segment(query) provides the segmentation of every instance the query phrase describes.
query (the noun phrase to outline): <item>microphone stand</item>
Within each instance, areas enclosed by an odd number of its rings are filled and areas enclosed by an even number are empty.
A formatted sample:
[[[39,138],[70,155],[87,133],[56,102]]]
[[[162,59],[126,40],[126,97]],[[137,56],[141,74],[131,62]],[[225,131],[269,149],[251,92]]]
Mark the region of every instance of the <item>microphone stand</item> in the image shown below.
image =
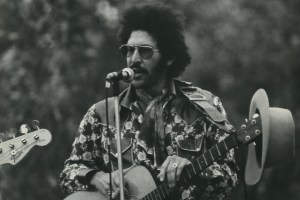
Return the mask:
[[[105,84],[105,99],[106,107],[105,105],[106,111],[106,124],[107,130],[106,139],[108,151],[108,164],[110,168],[109,173],[109,200],[112,200],[112,173],[113,167],[111,161],[111,137],[112,137],[110,133],[109,126],[109,121],[108,98],[108,90],[111,86],[111,83],[108,81],[106,81]]]
[[[117,148],[118,162],[119,178],[120,186],[119,184],[120,194],[120,200],[124,200],[125,195],[124,194],[124,181],[123,172],[122,153],[121,141],[120,122],[119,103],[119,97],[118,99],[119,91],[119,83],[117,80],[113,81],[112,82],[112,83],[107,82],[107,84],[109,88],[111,83],[113,87],[114,109],[115,107],[115,118],[117,142]]]

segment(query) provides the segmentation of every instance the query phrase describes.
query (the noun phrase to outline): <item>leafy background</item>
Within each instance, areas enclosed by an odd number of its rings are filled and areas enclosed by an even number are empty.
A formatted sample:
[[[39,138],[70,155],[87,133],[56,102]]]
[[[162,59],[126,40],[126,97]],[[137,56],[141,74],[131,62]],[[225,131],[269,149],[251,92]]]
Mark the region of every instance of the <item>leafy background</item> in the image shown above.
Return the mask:
[[[53,140],[47,147],[36,147],[16,166],[6,165],[0,166],[0,200],[64,199],[58,185],[58,177],[64,162],[71,150],[71,146],[80,120],[90,105],[104,98],[104,79],[107,73],[121,69],[125,62],[119,54],[116,34],[120,10],[141,1],[131,0],[9,0],[0,0],[0,131],[4,131],[35,119],[39,120],[42,128],[47,128],[52,132]],[[267,91],[271,106],[287,108],[293,112],[296,128],[296,156],[300,153],[299,141],[300,99],[299,87],[300,83],[300,2],[296,0],[184,0],[164,1],[186,14],[186,40],[193,58],[192,63],[181,78],[189,81],[220,96],[232,123],[238,126],[247,116],[251,97],[257,89],[263,88]],[[260,183],[247,189],[249,199],[286,199],[295,200],[300,199],[300,160],[297,159],[280,167],[265,170]],[[244,188],[242,182],[229,199],[244,199]],[[237,150],[237,159],[242,169],[243,164],[241,150]]]

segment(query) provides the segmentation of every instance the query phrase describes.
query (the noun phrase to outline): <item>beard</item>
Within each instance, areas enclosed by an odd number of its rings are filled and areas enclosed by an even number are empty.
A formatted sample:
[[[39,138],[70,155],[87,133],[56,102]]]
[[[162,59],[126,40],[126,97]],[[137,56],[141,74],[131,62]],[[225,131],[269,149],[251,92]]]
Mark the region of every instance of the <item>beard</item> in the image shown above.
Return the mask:
[[[167,61],[164,59],[160,59],[158,63],[151,69],[146,69],[148,68],[143,67],[138,63],[136,63],[130,66],[134,71],[135,72],[135,76],[134,79],[131,84],[134,87],[137,89],[146,89],[154,87],[156,84],[157,83],[167,79],[168,75],[167,74]]]

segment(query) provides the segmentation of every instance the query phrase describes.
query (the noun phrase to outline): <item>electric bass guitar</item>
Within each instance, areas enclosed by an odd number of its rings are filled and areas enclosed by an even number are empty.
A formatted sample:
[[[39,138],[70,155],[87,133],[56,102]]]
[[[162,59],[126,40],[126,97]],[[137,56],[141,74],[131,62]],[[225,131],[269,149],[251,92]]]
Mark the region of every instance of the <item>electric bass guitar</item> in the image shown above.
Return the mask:
[[[38,129],[32,132],[23,132],[23,133],[20,131],[22,135],[17,137],[14,136],[15,132],[13,135],[11,139],[4,141],[4,139],[2,139],[6,136],[2,133],[0,133],[0,165],[8,163],[14,165],[15,165],[22,160],[29,151],[35,146],[44,146],[48,144],[49,144],[52,139],[52,135],[51,134],[48,130],[44,129],[40,129],[37,127],[35,128]],[[21,126],[20,130],[21,130],[22,126]]]
[[[252,119],[247,122],[240,127],[237,131],[230,135],[220,142],[211,148],[200,156],[193,160],[191,164],[185,167],[175,188],[188,186],[193,178],[216,161],[222,157],[226,156],[227,152],[232,149],[239,146],[248,144],[252,142],[262,134],[262,130],[261,119],[259,115],[255,114]],[[136,166],[131,169],[124,175],[124,179],[127,184],[128,182],[128,191],[127,200],[162,200],[169,196],[174,190],[169,187],[167,183],[163,183],[158,186],[157,187],[149,171],[145,168],[141,166]],[[107,200],[107,197],[103,196],[99,192],[83,191],[77,191],[63,200]]]

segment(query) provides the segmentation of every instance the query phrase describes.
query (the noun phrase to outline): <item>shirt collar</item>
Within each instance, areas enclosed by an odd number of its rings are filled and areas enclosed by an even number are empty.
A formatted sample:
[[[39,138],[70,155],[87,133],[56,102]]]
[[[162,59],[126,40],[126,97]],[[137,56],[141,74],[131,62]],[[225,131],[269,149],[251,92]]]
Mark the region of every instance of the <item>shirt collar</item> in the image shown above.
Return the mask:
[[[120,106],[123,107],[130,109],[131,105],[137,100],[135,92],[135,88],[130,84],[128,88],[123,91],[119,96]],[[176,90],[175,86],[174,81],[175,80],[171,79],[168,84],[167,91],[165,92],[169,92],[172,97],[175,97],[176,95]]]

